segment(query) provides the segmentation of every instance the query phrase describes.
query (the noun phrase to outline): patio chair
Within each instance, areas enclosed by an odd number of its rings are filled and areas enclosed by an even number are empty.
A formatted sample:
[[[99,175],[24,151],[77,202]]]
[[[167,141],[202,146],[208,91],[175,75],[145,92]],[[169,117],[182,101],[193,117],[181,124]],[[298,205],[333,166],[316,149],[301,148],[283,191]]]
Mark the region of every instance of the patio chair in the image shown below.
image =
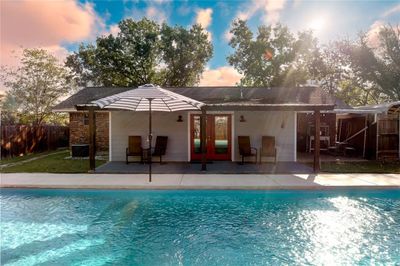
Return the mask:
[[[159,156],[160,160],[160,165],[162,162],[162,156],[165,155],[167,147],[168,136],[157,136],[155,145],[154,150],[152,154],[152,156]]]
[[[129,162],[128,158],[131,156],[140,157],[140,163],[143,163],[143,153],[141,136],[129,136],[128,142],[128,146],[126,149],[126,164],[130,163]]]
[[[262,145],[260,149],[260,154],[259,163],[261,163],[262,156],[263,157],[274,157],[274,163],[276,163],[277,150],[275,144],[275,137],[273,136],[262,136]]]
[[[251,147],[250,142],[250,137],[248,136],[238,136],[239,152],[239,153],[242,157],[242,161],[241,164],[244,164],[245,160],[245,157],[250,157],[254,156],[255,158],[255,163],[257,163],[257,149],[253,147]]]

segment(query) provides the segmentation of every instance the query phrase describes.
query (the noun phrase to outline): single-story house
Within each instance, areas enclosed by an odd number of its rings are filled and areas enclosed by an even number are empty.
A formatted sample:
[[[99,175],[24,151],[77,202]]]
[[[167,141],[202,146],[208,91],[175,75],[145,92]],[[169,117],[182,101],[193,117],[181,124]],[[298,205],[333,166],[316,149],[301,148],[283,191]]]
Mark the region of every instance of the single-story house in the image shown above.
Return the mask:
[[[262,136],[275,136],[277,152],[277,161],[297,161],[297,114],[306,112],[314,114],[315,123],[320,123],[320,113],[334,109],[337,100],[320,88],[315,86],[305,86],[303,87],[276,87],[272,88],[258,87],[170,87],[163,88],[173,92],[201,102],[205,104],[202,108],[207,118],[206,123],[207,152],[206,156],[208,160],[216,160],[239,161],[238,136],[250,136],[251,146],[260,148]],[[137,112],[122,110],[109,110],[101,109],[95,111],[95,135],[97,151],[108,151],[109,161],[125,161],[125,150],[128,144],[128,136],[135,135],[141,135],[145,146],[148,133],[148,112]],[[201,152],[198,146],[200,135],[200,121],[201,111],[182,111],[178,112],[153,112],[153,136],[168,136],[168,146],[164,161],[195,161],[201,159]],[[89,120],[87,111],[78,110],[76,106],[85,105],[95,100],[133,89],[117,87],[86,87],[54,107],[54,111],[61,112],[68,112],[70,119],[70,145],[76,144],[89,143]]]

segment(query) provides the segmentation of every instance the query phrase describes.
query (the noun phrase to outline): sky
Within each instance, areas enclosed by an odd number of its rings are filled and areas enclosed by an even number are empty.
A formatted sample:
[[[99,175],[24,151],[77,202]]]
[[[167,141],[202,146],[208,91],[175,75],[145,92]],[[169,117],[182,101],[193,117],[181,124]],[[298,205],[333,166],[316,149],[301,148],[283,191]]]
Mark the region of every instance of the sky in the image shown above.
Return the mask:
[[[117,34],[119,21],[126,18],[140,19],[144,17],[160,22],[188,27],[195,23],[201,24],[206,31],[214,47],[213,57],[207,64],[206,69],[199,85],[233,85],[240,79],[240,75],[228,64],[226,57],[234,51],[229,45],[230,35],[229,31],[232,23],[235,19],[246,19],[251,29],[255,31],[259,25],[282,23],[288,26],[295,33],[302,30],[312,29],[322,44],[342,38],[355,38],[360,31],[368,32],[371,43],[375,42],[377,30],[386,23],[390,23],[395,26],[400,25],[400,1],[344,1],[270,0],[222,0],[210,1],[164,0],[142,1],[143,0],[123,1],[105,0],[101,1],[75,0],[66,1],[60,0],[0,0],[1,38],[0,65],[17,66],[21,47],[26,48],[39,47],[47,49],[62,61],[70,53],[76,50],[80,43],[89,43],[94,41],[97,35]]]

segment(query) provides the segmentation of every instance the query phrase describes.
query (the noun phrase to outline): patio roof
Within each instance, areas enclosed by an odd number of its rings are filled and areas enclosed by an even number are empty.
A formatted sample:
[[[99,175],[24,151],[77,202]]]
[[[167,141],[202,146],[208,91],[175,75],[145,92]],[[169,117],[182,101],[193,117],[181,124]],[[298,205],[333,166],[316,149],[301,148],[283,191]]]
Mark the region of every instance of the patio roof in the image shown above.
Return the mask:
[[[389,114],[393,113],[400,112],[400,101],[394,101],[396,102],[391,102],[375,105],[369,105],[357,107],[350,109],[345,109],[347,108],[341,109],[335,109],[334,112],[340,114],[376,114],[385,113]]]
[[[323,110],[333,110],[334,106],[339,106],[343,108],[351,108],[334,97],[318,87],[312,86],[308,87],[275,87],[271,88],[263,87],[169,87],[163,87],[171,91],[196,100],[205,103],[207,109],[212,110],[278,110],[312,110],[316,109]],[[76,111],[75,105],[84,105],[96,100],[132,89],[125,87],[88,87],[81,90],[53,108],[54,111],[65,112]]]

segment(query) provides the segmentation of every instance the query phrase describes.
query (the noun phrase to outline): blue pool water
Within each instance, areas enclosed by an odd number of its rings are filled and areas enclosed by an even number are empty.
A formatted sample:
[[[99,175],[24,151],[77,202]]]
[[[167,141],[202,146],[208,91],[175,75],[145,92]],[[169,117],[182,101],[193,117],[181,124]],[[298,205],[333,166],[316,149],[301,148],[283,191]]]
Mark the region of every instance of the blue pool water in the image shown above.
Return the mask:
[[[1,204],[1,265],[235,265],[400,265],[400,190],[372,191],[343,191],[337,192],[305,191],[91,191],[56,190],[2,190],[0,194]]]

